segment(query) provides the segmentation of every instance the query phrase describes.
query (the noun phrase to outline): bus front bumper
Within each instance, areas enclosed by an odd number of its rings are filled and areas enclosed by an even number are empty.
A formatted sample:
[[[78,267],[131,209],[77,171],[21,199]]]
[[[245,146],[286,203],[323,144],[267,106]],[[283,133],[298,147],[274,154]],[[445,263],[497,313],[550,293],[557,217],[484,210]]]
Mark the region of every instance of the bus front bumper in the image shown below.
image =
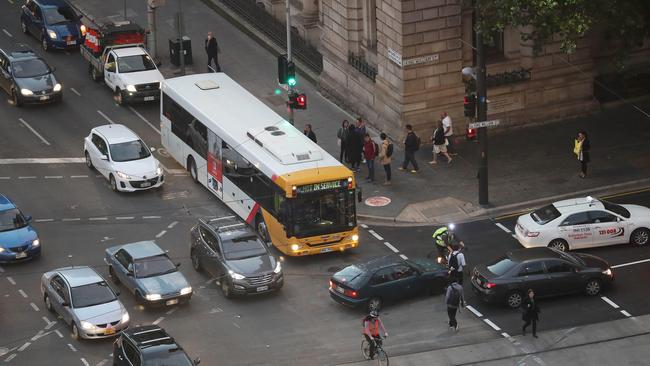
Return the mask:
[[[332,252],[342,252],[346,250],[353,249],[359,245],[359,241],[349,240],[343,240],[338,242],[330,244],[321,245],[315,244],[310,245],[300,244],[291,244],[286,247],[287,251],[283,251],[286,255],[293,256],[301,256],[319,254],[327,253]]]

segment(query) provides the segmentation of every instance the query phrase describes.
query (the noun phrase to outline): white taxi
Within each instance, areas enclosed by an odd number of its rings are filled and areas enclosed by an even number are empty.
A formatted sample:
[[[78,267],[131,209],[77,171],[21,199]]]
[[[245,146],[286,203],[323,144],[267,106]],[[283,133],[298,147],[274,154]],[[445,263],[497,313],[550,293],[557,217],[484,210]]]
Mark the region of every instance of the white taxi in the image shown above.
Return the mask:
[[[557,201],[518,218],[515,230],[516,238],[526,248],[548,246],[562,251],[628,243],[639,246],[648,245],[650,234],[650,209],[639,205],[620,205],[589,197]]]

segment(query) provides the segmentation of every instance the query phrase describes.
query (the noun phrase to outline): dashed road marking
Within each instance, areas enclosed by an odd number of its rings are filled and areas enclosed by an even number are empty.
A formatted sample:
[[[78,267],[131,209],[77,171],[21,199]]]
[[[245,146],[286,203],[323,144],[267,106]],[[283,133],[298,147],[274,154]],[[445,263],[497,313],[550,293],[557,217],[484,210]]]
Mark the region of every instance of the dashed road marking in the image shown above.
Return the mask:
[[[43,330],[39,330],[37,334],[33,337],[30,339],[33,341],[35,341],[52,333],[50,332],[52,331],[44,332]]]
[[[142,219],[159,219],[162,217],[160,216],[142,216]]]
[[[222,312],[224,311],[222,309],[217,307],[218,308],[214,308],[209,311],[209,314],[212,314]]]
[[[35,179],[38,177],[34,176],[19,176],[18,179]]]
[[[174,312],[179,308],[175,307],[171,309],[166,312],[166,315],[170,315],[174,313]]]
[[[109,360],[107,359],[103,359],[98,363],[97,362],[96,366],[102,366],[106,364]]]
[[[393,245],[388,242],[384,242],[385,247],[386,246],[394,252],[397,253],[399,253],[399,250],[393,246]]]
[[[26,164],[54,164],[77,163],[85,163],[85,158],[10,158],[6,159],[0,159],[0,165]]]
[[[42,316],[42,319],[47,323],[45,324],[49,325],[57,322],[51,322],[46,316]]]
[[[77,352],[77,349],[70,343],[66,344],[68,345],[68,347],[72,350],[70,351]]]
[[[500,223],[495,223],[496,227],[497,226],[507,233],[511,233],[512,231]]]
[[[33,221],[38,222],[51,222],[55,220],[50,218],[49,218],[47,219],[36,219]]]
[[[511,338],[509,334],[505,332],[502,332],[501,335],[505,338]]]
[[[63,334],[57,329],[53,331],[61,338],[63,338]]]
[[[18,291],[21,295],[22,297],[26,298],[28,297],[26,293],[21,289],[18,290]]]
[[[80,94],[76,89],[71,87],[70,90],[74,93],[79,96],[81,96],[81,92]]]
[[[12,354],[8,357],[5,359],[5,363],[7,363],[14,359],[17,355],[18,354],[14,353]]]
[[[620,310],[620,311],[623,315],[627,317],[631,317],[632,315],[626,311],[624,310]]]
[[[402,254],[400,254],[400,257],[404,259],[404,260],[408,260],[408,257],[406,255]]]
[[[161,134],[161,131],[157,128],[143,116],[136,110],[133,107],[129,106],[127,107],[142,120],[148,125],[155,131],[159,134]]]
[[[114,122],[106,115],[101,111],[99,110],[97,110],[98,115],[99,114],[106,120],[111,124],[114,124]]]
[[[501,328],[499,327],[494,323],[490,320],[486,318],[485,318],[482,320],[495,330],[497,331],[501,331]]]
[[[369,228],[368,227],[367,225],[362,223],[363,224],[360,224],[361,227],[365,229]]]
[[[36,312],[40,311],[40,310],[36,304],[32,302],[31,301],[30,306],[35,310],[33,311],[38,311]]]
[[[89,218],[89,221],[105,221],[109,219],[106,217],[92,217],[94,218]]]
[[[618,309],[619,307],[619,305],[618,305],[608,298],[604,296],[601,296],[601,299],[607,303],[615,309]]]
[[[612,268],[618,268],[632,265],[639,264],[643,263],[650,262],[650,259],[646,259],[642,260],[626,263],[616,265],[609,267]]]
[[[25,343],[17,349],[20,352],[24,351],[25,349],[31,345],[31,342],[27,342]]]
[[[171,229],[178,224],[178,221],[175,221],[171,223],[166,227],[169,229]]]
[[[71,175],[70,178],[89,178],[89,176],[87,175]]]
[[[67,221],[65,222],[74,221],[78,221],[82,220],[79,218],[63,218],[62,221]]]
[[[45,179],[61,179],[64,177],[62,176],[44,176]]]
[[[159,318],[155,320],[152,324],[155,325],[157,325],[165,319],[165,317],[159,317]]]
[[[19,121],[24,125],[35,135],[44,143],[49,146],[51,145],[48,141],[33,128],[23,119],[19,117]]]
[[[163,236],[167,231],[165,230],[163,230],[154,237],[159,238]]]
[[[115,217],[116,220],[130,220],[135,218],[132,216],[125,216],[123,217]]]
[[[483,314],[481,313],[476,309],[470,305],[466,305],[466,308],[476,316],[480,318],[483,317]]]
[[[5,278],[9,281],[7,282],[9,282],[13,285],[16,285],[16,283],[12,277],[9,276]]]
[[[383,237],[382,237],[373,230],[368,230],[368,232],[378,240],[382,241],[383,239]]]
[[[236,327],[240,329],[242,328],[236,323],[234,321],[232,324]]]
[[[11,38],[12,37],[13,37],[11,33],[10,32],[3,28],[2,30],[7,36]]]
[[[10,180],[11,178],[12,177],[3,176],[1,178],[0,176],[0,180]]]
[[[86,360],[85,358],[80,358],[80,359],[84,366],[90,366],[90,365]]]

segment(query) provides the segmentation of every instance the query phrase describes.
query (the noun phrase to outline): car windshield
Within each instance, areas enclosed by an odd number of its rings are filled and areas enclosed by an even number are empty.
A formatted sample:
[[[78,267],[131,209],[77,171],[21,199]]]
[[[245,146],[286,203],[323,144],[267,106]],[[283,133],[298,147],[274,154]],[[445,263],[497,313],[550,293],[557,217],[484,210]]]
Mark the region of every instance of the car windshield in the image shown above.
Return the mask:
[[[356,225],[355,216],[355,211],[354,190],[338,190],[329,192],[309,194],[289,200],[292,204],[292,233],[298,238],[302,237],[320,235],[349,230]]]
[[[67,22],[76,21],[79,19],[71,7],[67,6],[60,7],[43,7],[43,15],[45,19],[47,24],[54,25]]]
[[[488,265],[487,264],[487,269],[492,273],[498,276],[500,276],[504,274],[514,267],[518,264],[507,257],[501,257],[501,258]]]
[[[223,252],[226,260],[237,260],[265,255],[267,252],[263,245],[256,236],[245,236],[241,237],[222,241]]]
[[[561,214],[553,204],[551,204],[538,209],[531,213],[531,216],[537,224],[543,225],[561,216]]]
[[[617,214],[625,218],[630,218],[631,216],[630,212],[624,207],[620,205],[612,203],[607,201],[601,200],[601,202],[604,206],[605,209],[612,212]]]
[[[134,264],[135,278],[144,278],[158,276],[177,271],[177,267],[165,254],[141,259],[135,261]]]
[[[340,271],[335,274],[335,278],[341,282],[345,283],[354,284],[358,282],[359,280],[363,278],[364,271],[358,267],[354,265],[349,265],[351,266],[346,267]]]
[[[110,151],[112,160],[116,162],[122,162],[138,160],[143,159],[148,157],[152,154],[143,141],[139,140],[135,140],[127,142],[114,144],[110,144]]]
[[[74,308],[82,308],[107,303],[116,300],[116,296],[105,281],[99,282],[71,288],[72,302]]]
[[[0,211],[0,232],[13,230],[22,228],[28,225],[28,224],[25,218],[19,210],[15,208],[11,208],[11,209]]]
[[[156,68],[154,63],[148,55],[135,55],[131,56],[118,57],[118,69],[119,73],[126,73],[144,71],[151,70],[155,70]]]
[[[13,73],[16,78],[28,78],[40,76],[49,74],[51,71],[48,65],[42,60],[38,58],[26,59],[28,60],[17,61],[12,63]]]
[[[182,349],[178,348],[174,348],[161,352],[147,355],[143,361],[143,366],[190,366],[195,364],[191,360]]]

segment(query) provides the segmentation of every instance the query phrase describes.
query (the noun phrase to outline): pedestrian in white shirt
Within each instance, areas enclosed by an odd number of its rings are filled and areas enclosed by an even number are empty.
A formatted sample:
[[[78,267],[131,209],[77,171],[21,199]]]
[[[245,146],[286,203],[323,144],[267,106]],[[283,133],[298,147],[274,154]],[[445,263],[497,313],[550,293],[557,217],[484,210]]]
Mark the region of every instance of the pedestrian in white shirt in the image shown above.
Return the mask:
[[[453,123],[451,118],[446,111],[441,114],[443,127],[445,132],[445,136],[447,141],[447,152],[451,155],[457,155],[453,146],[454,141],[453,128]]]
[[[449,269],[449,277],[456,280],[459,284],[463,285],[463,270],[466,265],[464,254],[460,252],[461,246],[455,243],[452,247],[452,251],[447,258],[447,261]]]

